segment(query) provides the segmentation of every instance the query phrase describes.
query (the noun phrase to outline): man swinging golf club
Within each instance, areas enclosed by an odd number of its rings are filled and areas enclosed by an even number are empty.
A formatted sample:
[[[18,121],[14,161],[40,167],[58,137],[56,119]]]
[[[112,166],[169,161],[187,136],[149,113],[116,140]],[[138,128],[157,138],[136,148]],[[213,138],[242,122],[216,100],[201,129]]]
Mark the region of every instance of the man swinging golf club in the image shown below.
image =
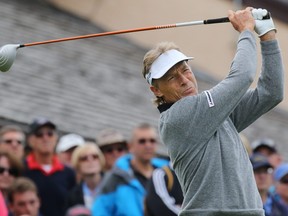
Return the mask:
[[[253,175],[253,170],[247,153],[238,133],[247,127],[262,115],[274,107],[283,100],[283,70],[280,50],[275,36],[276,32],[272,18],[265,20],[261,20],[263,16],[267,15],[267,11],[262,9],[254,9],[249,7],[244,10],[228,12],[230,21],[235,30],[240,33],[237,45],[237,49],[228,76],[214,87],[198,94],[197,81],[188,63],[191,58],[184,55],[175,44],[163,42],[147,53],[143,61],[144,67],[142,72],[156,98],[155,102],[160,112],[159,128],[162,141],[168,147],[168,152],[181,185],[184,195],[184,199],[180,215],[211,216],[247,216],[264,216],[263,208]],[[255,78],[257,62],[256,42],[253,31],[259,35],[262,55],[262,70],[256,89],[248,89]]]

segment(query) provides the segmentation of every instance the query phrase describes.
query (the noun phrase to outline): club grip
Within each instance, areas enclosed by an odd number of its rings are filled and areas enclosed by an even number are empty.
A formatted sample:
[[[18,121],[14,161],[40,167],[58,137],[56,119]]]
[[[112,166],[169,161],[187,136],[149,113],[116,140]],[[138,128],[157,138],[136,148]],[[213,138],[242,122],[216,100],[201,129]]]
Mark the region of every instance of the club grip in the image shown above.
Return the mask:
[[[202,23],[207,24],[214,24],[219,23],[230,22],[229,18],[228,17],[224,17],[222,18],[210,19],[204,20],[204,22]]]
[[[229,18],[227,17],[222,17],[224,18],[209,19],[203,21],[204,24],[212,24],[221,23],[230,22]],[[266,16],[263,17],[263,20],[268,19],[270,19],[271,15],[269,11]]]

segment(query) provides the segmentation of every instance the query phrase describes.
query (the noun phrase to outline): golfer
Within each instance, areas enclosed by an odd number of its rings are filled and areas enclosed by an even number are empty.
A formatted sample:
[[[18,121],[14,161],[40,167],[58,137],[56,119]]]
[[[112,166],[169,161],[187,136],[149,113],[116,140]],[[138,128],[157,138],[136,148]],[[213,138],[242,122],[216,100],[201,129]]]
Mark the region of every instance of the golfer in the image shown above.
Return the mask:
[[[230,21],[235,30],[240,33],[237,45],[237,50],[227,77],[214,87],[198,94],[197,81],[187,61],[192,58],[186,56],[172,43],[161,43],[146,54],[143,61],[144,67],[142,72],[156,98],[156,103],[160,112],[159,129],[162,141],[167,147],[175,171],[179,179],[184,195],[184,199],[180,215],[211,216],[264,216],[263,205],[254,179],[252,167],[247,153],[238,133],[244,129],[265,113],[270,110],[283,100],[283,71],[280,51],[275,36],[276,31],[272,19],[264,20],[259,20],[268,13],[264,9],[254,9],[249,7],[244,10],[228,12]],[[256,89],[248,89],[255,78],[257,62],[256,41],[254,34],[254,28],[260,39],[262,58],[262,70]]]

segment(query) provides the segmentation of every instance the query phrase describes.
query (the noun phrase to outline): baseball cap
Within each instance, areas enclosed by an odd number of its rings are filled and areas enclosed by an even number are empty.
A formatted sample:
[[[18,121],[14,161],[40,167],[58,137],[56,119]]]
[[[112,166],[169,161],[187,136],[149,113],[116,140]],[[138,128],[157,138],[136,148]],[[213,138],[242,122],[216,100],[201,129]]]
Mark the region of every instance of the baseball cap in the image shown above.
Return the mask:
[[[254,142],[251,143],[251,145],[253,152],[257,152],[257,150],[261,147],[265,147],[269,149],[273,152],[277,152],[276,147],[274,140],[267,138],[262,138],[264,139],[259,139],[254,141]]]
[[[33,134],[34,133],[40,128],[44,126],[48,126],[54,129],[54,130],[56,129],[56,125],[51,121],[48,119],[44,117],[39,117],[35,118],[29,126],[29,134]]]
[[[280,165],[276,168],[276,169],[274,173],[274,178],[276,181],[280,181],[282,178],[288,174],[288,163],[284,163]]]
[[[73,147],[75,147],[83,145],[85,142],[84,138],[81,136],[77,134],[70,133],[70,134],[65,135],[60,138],[58,143],[56,147],[56,151],[57,153],[64,152],[72,148]]]
[[[99,147],[103,147],[104,146],[113,144],[118,143],[125,143],[126,145],[126,140],[122,134],[118,131],[114,129],[110,128],[108,128],[99,132],[97,136],[96,137],[96,142]]]
[[[151,86],[152,82],[152,79],[158,79],[165,75],[167,71],[171,68],[176,64],[180,62],[186,60],[190,60],[194,58],[192,57],[188,57],[179,51],[175,49],[171,49],[163,53],[152,63],[149,73],[147,73],[145,77],[147,81]]]
[[[252,162],[253,170],[255,170],[259,168],[265,167],[270,168],[272,168],[272,166],[269,162],[266,156],[263,155],[259,153],[254,153],[250,158],[251,164]]]

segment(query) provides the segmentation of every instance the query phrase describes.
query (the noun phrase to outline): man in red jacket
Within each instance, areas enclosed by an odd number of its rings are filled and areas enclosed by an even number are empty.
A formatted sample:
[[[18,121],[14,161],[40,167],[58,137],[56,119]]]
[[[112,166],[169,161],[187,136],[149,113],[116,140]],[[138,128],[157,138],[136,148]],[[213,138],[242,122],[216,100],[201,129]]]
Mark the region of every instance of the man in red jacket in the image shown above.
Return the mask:
[[[46,118],[36,118],[30,125],[29,129],[28,142],[33,151],[27,156],[25,163],[26,168],[24,174],[26,176],[30,178],[34,181],[38,188],[41,201],[41,208],[40,210],[43,215],[64,216],[64,206],[66,197],[69,190],[75,186],[76,180],[74,171],[70,168],[62,164],[57,157],[54,152],[58,137],[55,124]]]

